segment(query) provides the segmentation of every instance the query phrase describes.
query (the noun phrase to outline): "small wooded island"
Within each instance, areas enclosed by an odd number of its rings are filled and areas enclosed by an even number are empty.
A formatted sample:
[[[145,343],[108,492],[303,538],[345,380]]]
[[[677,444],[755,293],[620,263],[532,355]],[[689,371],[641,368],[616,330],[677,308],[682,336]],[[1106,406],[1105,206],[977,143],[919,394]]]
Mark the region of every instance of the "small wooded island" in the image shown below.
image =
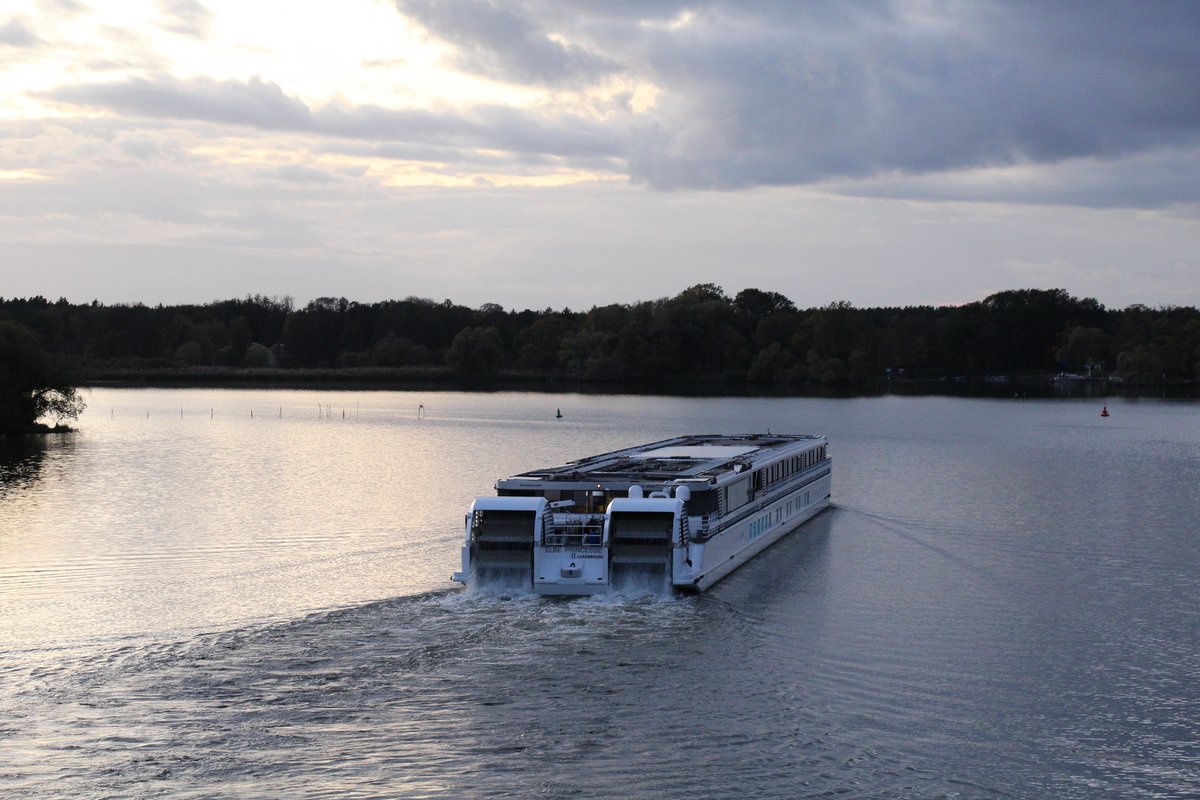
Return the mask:
[[[1200,378],[1200,310],[1190,307],[1108,309],[1092,298],[1075,298],[1063,290],[1011,289],[965,305],[856,308],[846,301],[804,309],[780,293],[750,288],[731,297],[715,284],[697,284],[670,298],[573,310],[508,310],[491,302],[476,308],[415,297],[370,303],[323,297],[297,309],[290,298],[250,297],[198,305],[108,305],[33,298],[0,298],[6,352],[27,353],[38,343],[50,360],[25,362],[3,355],[4,370],[25,370],[29,377],[4,379],[4,415],[7,420],[27,420],[30,413],[70,415],[80,402],[50,365],[71,365],[84,382],[108,381],[213,384],[241,381],[389,383],[507,379],[543,384],[573,382],[661,387],[673,385],[799,389],[858,389],[925,381],[1045,381],[1062,372],[1071,380],[1103,380],[1131,385],[1195,384]]]
[[[75,387],[73,373],[57,359],[49,357],[31,328],[11,320],[0,319],[0,433],[37,433],[65,430],[64,421],[77,419],[86,406]],[[43,424],[42,419],[54,420],[54,427]]]

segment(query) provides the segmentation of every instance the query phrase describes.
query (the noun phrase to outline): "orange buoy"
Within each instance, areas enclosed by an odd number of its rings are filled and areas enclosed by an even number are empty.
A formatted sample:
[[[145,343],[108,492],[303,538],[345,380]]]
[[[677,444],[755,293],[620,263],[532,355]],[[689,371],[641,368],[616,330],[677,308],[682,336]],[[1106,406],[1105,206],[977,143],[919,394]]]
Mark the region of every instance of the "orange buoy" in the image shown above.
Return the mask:
[[[1100,414],[1101,417],[1106,417],[1110,416],[1106,405],[1104,405]]]

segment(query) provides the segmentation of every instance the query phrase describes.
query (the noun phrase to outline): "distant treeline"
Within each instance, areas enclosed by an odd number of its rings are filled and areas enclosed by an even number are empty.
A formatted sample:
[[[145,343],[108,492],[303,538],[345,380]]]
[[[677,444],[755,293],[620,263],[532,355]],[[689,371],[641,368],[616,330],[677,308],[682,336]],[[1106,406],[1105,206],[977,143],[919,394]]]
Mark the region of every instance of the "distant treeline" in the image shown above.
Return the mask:
[[[169,306],[78,304],[39,297],[0,299],[0,320],[12,319],[34,330],[48,354],[74,360],[90,375],[192,368],[321,369],[423,368],[426,373],[476,378],[518,373],[568,380],[639,383],[718,381],[780,386],[858,384],[889,380],[1041,376],[1062,371],[1118,376],[1130,383],[1191,382],[1200,378],[1200,311],[1192,307],[1107,309],[1093,298],[1078,299],[1061,290],[1011,290],[963,306],[856,308],[844,301],[805,310],[777,292],[747,289],[730,298],[718,285],[700,283],[671,298],[586,310],[506,310],[495,303],[473,308],[415,297],[371,303],[323,297],[297,309],[290,298],[255,296],[200,305]]]

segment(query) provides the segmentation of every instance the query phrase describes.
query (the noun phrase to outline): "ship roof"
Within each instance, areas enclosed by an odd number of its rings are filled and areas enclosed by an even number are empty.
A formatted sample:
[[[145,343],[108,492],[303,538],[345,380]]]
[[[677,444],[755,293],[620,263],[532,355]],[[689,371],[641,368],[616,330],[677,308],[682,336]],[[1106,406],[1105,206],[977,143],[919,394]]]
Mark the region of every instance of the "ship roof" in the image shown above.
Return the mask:
[[[798,453],[823,441],[824,437],[815,435],[765,433],[732,435],[718,434],[688,435],[579,459],[560,466],[531,470],[498,482],[497,487],[516,488],[534,483],[589,483],[630,484],[650,481],[669,482],[698,481],[714,483],[724,476],[732,476],[779,457],[786,451]]]

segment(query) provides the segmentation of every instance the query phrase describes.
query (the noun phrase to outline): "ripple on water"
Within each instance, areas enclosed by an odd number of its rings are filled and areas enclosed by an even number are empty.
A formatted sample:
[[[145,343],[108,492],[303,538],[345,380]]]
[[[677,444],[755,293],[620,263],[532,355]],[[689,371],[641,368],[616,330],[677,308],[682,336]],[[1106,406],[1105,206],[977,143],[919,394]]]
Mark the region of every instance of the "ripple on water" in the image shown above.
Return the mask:
[[[45,450],[0,479],[0,797],[664,797],[1059,798],[1200,796],[1200,710],[1195,513],[1200,471],[1193,417],[1147,402],[1121,412],[1122,427],[1081,425],[1071,405],[890,398],[837,402],[790,398],[568,398],[579,428],[537,421],[531,396],[435,393],[419,398],[440,417],[418,422],[394,410],[416,396],[372,392],[378,409],[350,422],[221,418],[221,409],[246,402],[245,393],[98,392],[118,401],[218,406],[215,419],[144,413],[92,422],[67,448]],[[676,597],[649,585],[615,596],[556,601],[510,590],[424,591],[444,585],[461,541],[461,510],[499,474],[619,446],[674,430],[760,429],[784,419],[804,419],[833,437],[838,505],[699,597]],[[321,397],[258,393],[291,409]]]
[[[300,787],[310,796],[489,796],[527,793],[532,785],[550,796],[693,796],[707,785],[697,763],[726,772],[725,784],[743,791],[775,790],[781,774],[795,776],[797,797],[862,770],[865,761],[875,761],[884,783],[906,774],[905,758],[865,746],[851,733],[814,725],[817,716],[801,697],[780,695],[781,705],[765,718],[749,709],[727,709],[712,720],[721,693],[697,690],[692,661],[699,624],[728,615],[707,598],[652,595],[549,601],[529,595],[473,594],[451,590],[309,615],[295,622],[212,633],[184,641],[132,641],[97,654],[42,667],[11,698],[23,733],[0,785],[8,794],[48,792],[65,797],[111,792],[184,794],[200,785],[222,793],[252,784],[257,795],[285,794]],[[650,784],[638,765],[651,758],[673,781]],[[912,773],[913,785],[935,785],[941,778]],[[695,708],[696,718],[679,725],[679,707]],[[702,687],[718,686],[732,676],[708,675]]]

